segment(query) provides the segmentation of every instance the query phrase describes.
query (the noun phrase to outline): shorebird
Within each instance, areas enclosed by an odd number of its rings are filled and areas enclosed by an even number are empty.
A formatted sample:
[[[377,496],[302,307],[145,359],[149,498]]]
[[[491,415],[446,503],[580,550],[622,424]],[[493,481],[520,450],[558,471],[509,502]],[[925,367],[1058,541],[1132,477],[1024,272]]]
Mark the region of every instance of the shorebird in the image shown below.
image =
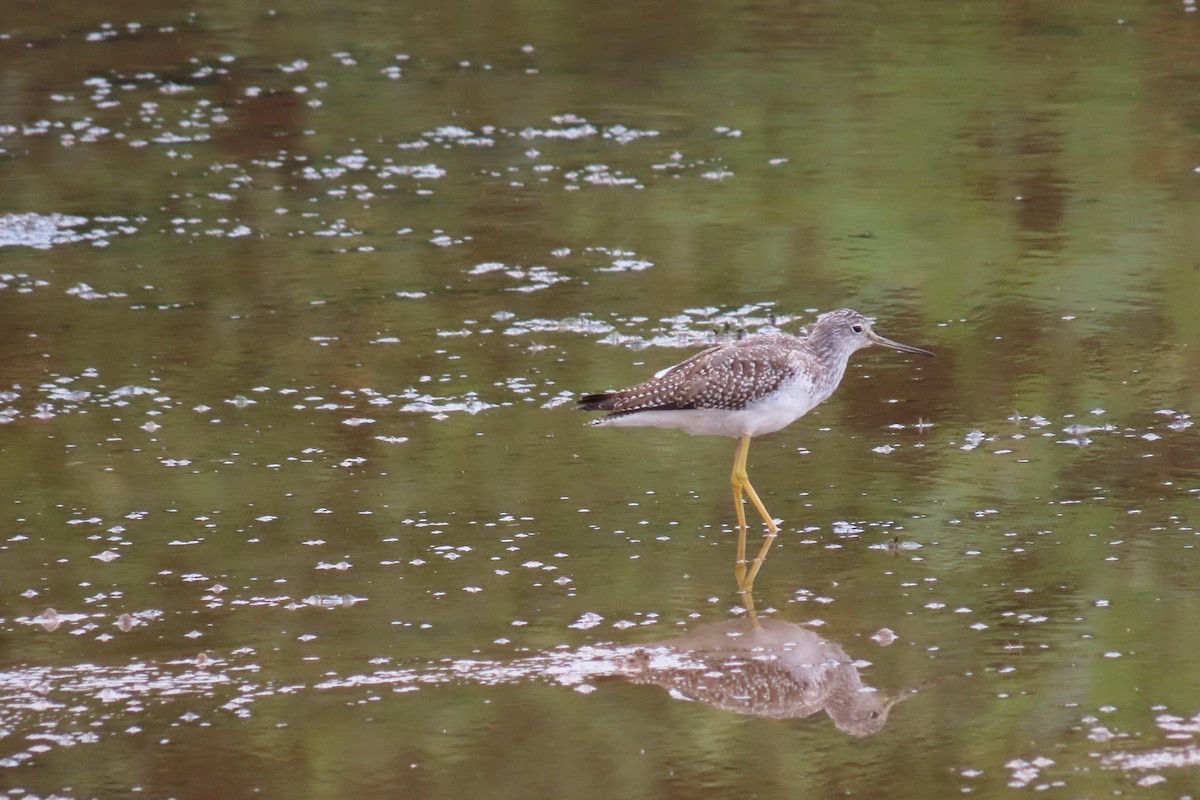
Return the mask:
[[[843,308],[820,315],[803,337],[782,333],[753,335],[707,349],[657,373],[652,379],[625,389],[584,395],[575,406],[579,410],[612,412],[588,423],[595,426],[673,428],[695,435],[727,436],[737,439],[731,482],[738,527],[738,538],[735,573],[740,593],[748,592],[779,529],[748,478],[746,463],[751,438],[783,429],[829,397],[840,383],[852,353],[875,344],[910,353],[932,357],[929,351],[888,339],[874,332],[871,319],[854,310]],[[768,529],[755,561],[749,566],[745,555],[747,530],[743,504],[747,496]]]
[[[673,698],[699,702],[725,711],[771,719],[799,719],[825,711],[838,729],[860,738],[882,730],[894,705],[915,695],[915,689],[890,693],[864,685],[859,662],[849,656],[842,646],[800,625],[774,617],[742,617],[735,620],[706,624],[673,639],[624,648],[625,658],[617,659],[611,674],[639,684],[658,685],[670,691]]]

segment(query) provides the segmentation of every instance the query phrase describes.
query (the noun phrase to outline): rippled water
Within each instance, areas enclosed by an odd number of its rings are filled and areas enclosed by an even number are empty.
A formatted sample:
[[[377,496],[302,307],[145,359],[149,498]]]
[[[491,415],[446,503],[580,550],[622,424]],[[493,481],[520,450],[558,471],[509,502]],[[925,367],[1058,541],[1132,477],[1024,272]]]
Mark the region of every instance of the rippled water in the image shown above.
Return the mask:
[[[14,5],[0,21],[0,597],[0,782],[9,797],[692,797],[1195,796],[1200,793],[1198,506],[1200,123],[1200,19],[1192,3],[792,5],[678,8],[623,4],[340,5],[308,0],[274,8],[219,2],[172,8],[140,2],[78,6]],[[800,326],[841,305],[876,315],[881,333],[937,352],[933,360],[874,350],[857,353],[835,397],[789,429],[753,442],[749,473],[782,530],[748,599],[733,585],[732,443],[660,430],[592,430],[571,407],[578,394],[631,384],[711,343]]]

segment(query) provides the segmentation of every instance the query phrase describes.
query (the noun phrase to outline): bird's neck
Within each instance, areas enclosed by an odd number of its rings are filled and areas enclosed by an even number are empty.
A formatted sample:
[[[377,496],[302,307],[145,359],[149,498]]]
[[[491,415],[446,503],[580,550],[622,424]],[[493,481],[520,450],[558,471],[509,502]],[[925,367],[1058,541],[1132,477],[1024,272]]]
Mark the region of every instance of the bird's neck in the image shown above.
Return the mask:
[[[819,337],[809,337],[806,343],[809,349],[817,359],[822,368],[819,373],[820,388],[823,398],[829,396],[839,384],[846,370],[849,358],[856,349],[845,347],[843,343],[833,337]]]

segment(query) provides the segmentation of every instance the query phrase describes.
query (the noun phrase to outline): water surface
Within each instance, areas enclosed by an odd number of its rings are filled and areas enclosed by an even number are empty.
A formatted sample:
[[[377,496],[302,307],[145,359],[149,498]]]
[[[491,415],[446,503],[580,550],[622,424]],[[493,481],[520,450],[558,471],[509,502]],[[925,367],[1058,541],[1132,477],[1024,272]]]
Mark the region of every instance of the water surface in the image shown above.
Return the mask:
[[[237,3],[17,5],[0,21],[0,506],[0,781],[11,797],[665,797],[1188,796],[1200,791],[1197,547],[1200,247],[1200,24],[1192,3],[757,5],[685,9],[627,4],[338,4],[309,0],[275,8]],[[841,305],[876,315],[882,333],[938,352],[930,361],[879,349],[859,352],[835,397],[789,429],[754,442],[750,475],[783,529],[755,586],[756,629],[734,585],[729,442],[658,430],[591,430],[570,406],[577,394],[630,384],[723,337],[800,326]]]

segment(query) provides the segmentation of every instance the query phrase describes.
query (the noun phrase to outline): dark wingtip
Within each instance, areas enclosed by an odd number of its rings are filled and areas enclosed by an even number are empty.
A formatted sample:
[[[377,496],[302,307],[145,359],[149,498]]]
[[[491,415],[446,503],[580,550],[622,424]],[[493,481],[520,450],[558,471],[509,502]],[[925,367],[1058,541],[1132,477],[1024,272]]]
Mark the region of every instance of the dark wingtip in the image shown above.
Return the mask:
[[[577,402],[575,409],[582,411],[610,411],[614,408],[616,401],[615,393],[611,392],[598,393],[583,395]]]

